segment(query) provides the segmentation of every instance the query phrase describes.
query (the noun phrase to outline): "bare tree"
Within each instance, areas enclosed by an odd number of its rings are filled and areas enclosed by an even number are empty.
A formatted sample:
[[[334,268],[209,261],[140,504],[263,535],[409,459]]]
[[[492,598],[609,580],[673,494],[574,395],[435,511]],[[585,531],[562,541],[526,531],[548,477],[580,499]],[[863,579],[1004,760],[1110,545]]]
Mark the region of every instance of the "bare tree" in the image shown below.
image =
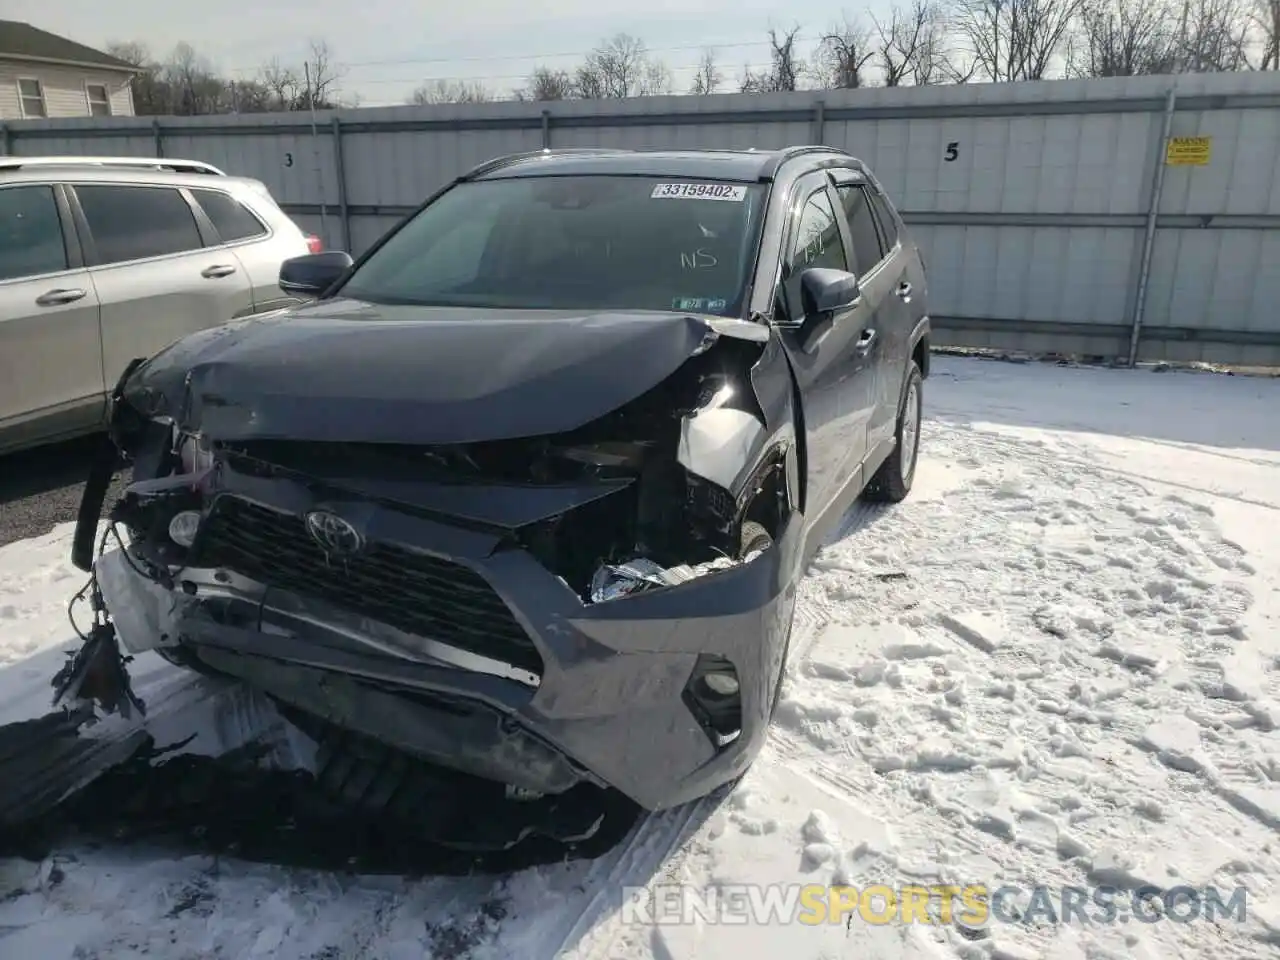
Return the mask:
[[[251,79],[245,80],[231,80],[228,85],[231,111],[241,113],[264,113],[282,109],[272,92],[261,79]]]
[[[673,80],[671,72],[665,62],[655,59],[647,59],[641,85],[637,95],[644,96],[657,96],[671,94],[673,85]]]
[[[801,28],[797,25],[783,32],[773,29],[769,31],[770,54],[771,62],[768,69],[758,72],[746,69],[740,85],[741,92],[760,93],[793,91],[798,89],[800,77],[805,73],[805,63],[796,55],[796,43]]]
[[[180,42],[164,62],[154,60],[145,45],[135,42],[116,42],[107,47],[113,55],[141,69],[131,82],[135,112],[140,115],[190,115],[226,112],[264,112],[308,109],[313,100],[318,108],[329,108],[338,105],[337,90],[342,73],[325,41],[313,41],[304,66],[283,64],[275,58],[260,67],[256,76],[243,79],[230,79],[214,69],[213,65],[190,44]]]
[[[816,56],[816,62],[813,72],[815,81],[819,87],[826,89],[855,89],[869,85],[868,66],[876,55],[871,28],[860,21],[846,18],[843,24],[827,32],[821,39]]]
[[[578,95],[572,75],[567,70],[555,70],[545,67],[538,67],[529,78],[527,87],[514,91],[514,99],[525,101],[553,101],[570,99]]]
[[[1062,54],[1069,32],[1086,0],[959,0],[954,23],[969,47],[977,71],[989,80],[997,82],[1045,79],[1057,58]]]
[[[109,54],[142,70],[131,79],[131,87],[135,113],[139,115],[156,115],[172,113],[172,92],[167,83],[161,75],[162,67],[155,61],[145,44],[129,41],[109,43],[106,50]]]
[[[1258,67],[1262,70],[1280,70],[1280,0],[1254,0],[1253,21],[1258,30],[1261,49],[1261,56]]]
[[[1084,77],[1114,77],[1173,73],[1179,68],[1178,33],[1173,10],[1166,0],[1089,0],[1080,12],[1078,33],[1068,68],[1070,75]]]
[[[162,75],[170,87],[172,99],[171,108],[176,115],[185,116],[208,115],[222,112],[229,107],[228,86],[225,80],[216,74],[209,61],[197,53],[191,45],[184,42],[176,46],[169,60],[162,68]]]
[[[947,27],[943,10],[935,0],[912,0],[912,5],[906,10],[895,7],[888,22],[883,23],[873,17],[876,31],[875,52],[885,86],[927,85],[945,82],[952,70],[947,44]]]
[[[294,109],[307,110],[313,106],[317,109],[329,109],[337,105],[336,94],[344,71],[335,63],[330,48],[325,40],[313,40],[310,44],[308,55],[303,72],[304,85],[301,100]]]
[[[1176,16],[1179,69],[1186,72],[1212,72],[1249,69],[1248,51],[1251,29],[1255,25],[1243,0],[1183,0]]]
[[[664,64],[650,57],[643,42],[630,34],[619,33],[592,50],[577,71],[575,82],[579,95],[588,99],[623,98],[654,95],[668,92],[671,82],[670,73]]]
[[[454,103],[463,104],[486,103],[493,99],[492,94],[478,81],[453,81],[442,78],[419,86],[412,92],[407,102],[416,105],[445,104]]]
[[[713,50],[707,49],[701,56],[690,90],[690,95],[708,95],[716,93],[723,79]]]
[[[282,65],[277,57],[259,67],[258,80],[266,90],[273,109],[283,111],[293,110],[300,98],[302,86],[302,77],[294,68]]]

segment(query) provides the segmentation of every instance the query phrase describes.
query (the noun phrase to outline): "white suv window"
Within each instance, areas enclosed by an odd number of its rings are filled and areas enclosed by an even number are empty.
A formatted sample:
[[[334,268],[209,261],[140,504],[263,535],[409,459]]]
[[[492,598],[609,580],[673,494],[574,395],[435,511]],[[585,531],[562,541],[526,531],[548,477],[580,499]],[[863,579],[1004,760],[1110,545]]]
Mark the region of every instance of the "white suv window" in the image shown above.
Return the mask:
[[[203,244],[190,206],[177,189],[163,187],[100,185],[78,185],[75,189],[92,235],[99,263],[104,265],[201,249]]]
[[[52,186],[31,185],[0,188],[0,281],[57,272],[68,269],[68,265],[59,216]]]
[[[267,229],[250,210],[234,198],[220,191],[204,189],[192,189],[191,192],[214,226],[222,242],[227,243],[263,236],[267,233]]]

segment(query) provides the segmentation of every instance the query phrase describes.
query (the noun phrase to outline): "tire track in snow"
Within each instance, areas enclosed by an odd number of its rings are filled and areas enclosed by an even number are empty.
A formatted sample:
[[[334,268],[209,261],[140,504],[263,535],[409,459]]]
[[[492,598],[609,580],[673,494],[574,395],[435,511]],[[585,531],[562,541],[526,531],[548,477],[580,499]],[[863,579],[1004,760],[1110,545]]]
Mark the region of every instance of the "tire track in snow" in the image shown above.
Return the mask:
[[[648,816],[633,833],[619,854],[611,853],[604,858],[605,867],[601,870],[592,869],[589,879],[596,892],[570,917],[563,935],[556,937],[555,949],[539,956],[571,957],[575,960],[599,960],[609,956],[619,937],[626,932],[618,919],[613,918],[592,929],[609,908],[622,905],[622,888],[629,886],[648,886],[657,879],[670,875],[678,869],[682,853],[689,838],[723,799],[724,791],[718,792],[677,808]]]
[[[816,584],[849,605],[819,628],[793,667],[771,746],[776,759],[895,826],[903,857],[935,849],[942,838],[961,854],[978,852],[1005,877],[1057,883],[1236,883],[1247,874],[1253,891],[1274,887],[1277,862],[1271,842],[1280,826],[1280,763],[1261,740],[1276,722],[1264,689],[1243,690],[1230,659],[1248,640],[1239,623],[1252,598],[1237,578],[1254,572],[1239,547],[1220,538],[1206,508],[1151,493],[1141,484],[1087,460],[1087,448],[1066,441],[1051,448],[1006,435],[940,423],[933,439],[943,458],[978,471],[969,486],[936,502],[910,501],[819,565]],[[917,639],[896,652],[865,649],[866,661],[880,664],[869,680],[839,656],[861,629],[880,620],[902,621]],[[954,629],[949,612],[1001,608],[1007,636]],[[1240,855],[1206,852],[1205,837],[1249,837]],[[874,573],[905,556],[912,580],[879,584]],[[1149,826],[1140,838],[1125,836],[1135,817]],[[827,644],[822,628],[853,630]]]

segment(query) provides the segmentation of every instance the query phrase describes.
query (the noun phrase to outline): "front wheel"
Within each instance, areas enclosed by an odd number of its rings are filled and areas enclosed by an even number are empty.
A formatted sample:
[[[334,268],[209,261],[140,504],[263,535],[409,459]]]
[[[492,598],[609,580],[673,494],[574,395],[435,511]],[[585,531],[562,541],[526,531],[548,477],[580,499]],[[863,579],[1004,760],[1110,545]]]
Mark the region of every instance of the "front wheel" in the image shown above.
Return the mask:
[[[896,426],[896,449],[880,467],[864,491],[865,498],[872,501],[894,503],[902,501],[911,491],[918,458],[922,405],[922,376],[918,366],[913,360],[909,367]]]

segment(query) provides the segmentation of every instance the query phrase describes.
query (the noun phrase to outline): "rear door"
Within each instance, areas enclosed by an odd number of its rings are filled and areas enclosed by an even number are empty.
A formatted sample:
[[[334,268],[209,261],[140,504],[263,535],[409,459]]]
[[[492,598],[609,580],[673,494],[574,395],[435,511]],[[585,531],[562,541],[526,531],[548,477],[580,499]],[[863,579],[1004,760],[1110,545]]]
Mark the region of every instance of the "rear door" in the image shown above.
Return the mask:
[[[113,384],[130,359],[149,356],[186,334],[226,322],[234,316],[252,310],[253,303],[248,276],[233,253],[225,248],[205,246],[216,239],[201,231],[195,210],[178,186],[94,183],[74,185],[78,224],[87,236],[86,255],[101,304],[104,377]]]
[[[885,427],[886,437],[893,437],[896,425],[896,414],[911,353],[911,334],[917,320],[923,316],[924,279],[915,247],[902,239],[904,231],[900,220],[887,198],[875,183],[869,181],[864,188],[878,226],[885,260],[884,271],[890,279],[893,297],[887,299],[885,309],[890,327],[890,365],[894,375],[885,377],[883,399],[891,416]]]
[[[68,205],[56,184],[0,184],[0,447],[19,445],[82,431],[101,422],[105,399],[98,301],[90,275],[83,264]]]
[[[905,360],[905,343],[909,333],[909,323],[899,287],[905,280],[902,258],[896,256],[898,246],[886,244],[880,234],[872,204],[873,189],[857,171],[839,170],[833,174],[840,203],[849,230],[853,264],[850,269],[858,274],[864,298],[873,311],[875,336],[869,351],[869,359],[876,366],[877,378],[875,403],[868,420],[868,454],[884,453],[877,448],[893,438]]]
[[[287,234],[273,229],[246,204],[226,190],[214,188],[190,188],[189,193],[205,216],[219,243],[234,257],[244,272],[250,286],[253,312],[261,312],[301,302],[298,298],[284,294],[278,285],[280,267],[283,260],[308,253],[305,239],[295,230]]]
[[[781,288],[775,302],[775,319],[787,323],[805,322],[798,328],[780,327],[780,337],[790,359],[800,392],[805,426],[808,473],[807,511],[818,521],[850,483],[867,450],[867,422],[875,396],[874,369],[859,342],[873,319],[865,297],[853,306],[828,318],[804,318],[798,278],[804,269],[814,267],[849,270],[843,219],[838,215],[838,199],[826,174],[816,173],[801,179],[795,187]]]

